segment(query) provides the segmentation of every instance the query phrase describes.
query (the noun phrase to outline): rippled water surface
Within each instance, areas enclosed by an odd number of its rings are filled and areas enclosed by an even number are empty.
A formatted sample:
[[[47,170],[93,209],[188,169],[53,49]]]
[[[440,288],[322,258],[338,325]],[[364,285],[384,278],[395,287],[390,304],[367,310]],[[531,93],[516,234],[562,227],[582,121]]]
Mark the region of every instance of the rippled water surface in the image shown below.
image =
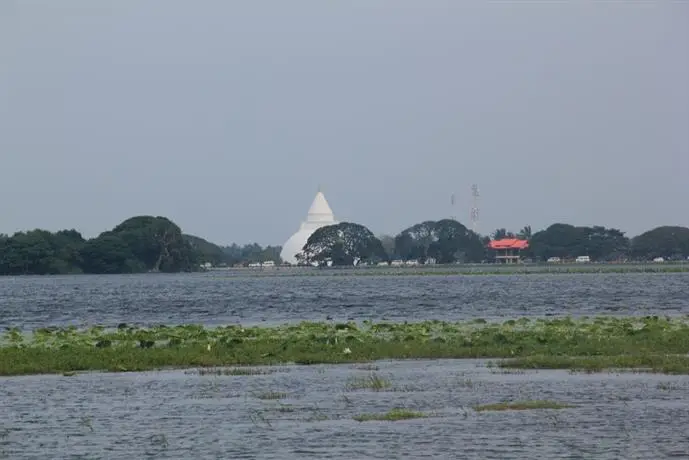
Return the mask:
[[[663,274],[559,274],[448,276],[253,276],[245,274],[216,272],[201,274],[112,276],[68,276],[0,278],[0,327],[17,326],[26,329],[59,324],[101,324],[113,326],[123,322],[142,324],[202,323],[206,324],[280,322],[310,320],[382,319],[397,320],[488,318],[555,315],[638,314],[689,314],[689,273]]]
[[[201,375],[177,371],[119,374],[86,374],[74,376],[31,376],[0,379],[0,400],[3,404],[0,426],[0,455],[15,459],[56,459],[79,458],[125,459],[140,458],[181,459],[392,459],[444,458],[471,459],[556,459],[560,458],[633,459],[687,458],[689,451],[689,377],[642,374],[570,374],[565,371],[543,371],[509,374],[486,367],[482,361],[439,361],[379,362],[374,369],[354,365],[320,366],[286,366],[269,375],[235,376]],[[478,404],[531,399],[547,399],[575,405],[569,409],[477,412],[472,408]],[[355,415],[386,412],[399,406],[426,413],[429,417],[403,421],[353,421]],[[352,379],[374,373],[392,383],[391,391],[353,390],[350,385]],[[283,392],[281,400],[262,399],[265,392]]]
[[[492,459],[553,459],[562,458],[631,459],[689,458],[689,377],[642,374],[571,374],[561,370],[505,374],[477,361],[436,361],[379,362],[371,366],[285,366],[273,373],[247,376],[203,375],[181,371],[111,374],[89,373],[72,376],[35,376],[0,378],[0,458],[21,459],[219,459],[419,459],[423,458]],[[97,276],[0,278],[0,327],[15,326],[27,329],[56,324],[98,324],[245,323],[275,323],[304,320],[386,319],[395,320],[498,318],[527,316],[619,314],[689,314],[689,274],[577,274],[474,276],[255,276],[229,272],[177,275]],[[547,398],[576,405],[569,409],[496,412],[475,412],[475,404]],[[384,413],[398,406],[425,412],[429,417],[395,422],[357,422],[352,418],[363,413]],[[351,390],[350,381],[374,373],[392,382],[391,391]],[[266,391],[286,393],[278,399],[264,399]]]

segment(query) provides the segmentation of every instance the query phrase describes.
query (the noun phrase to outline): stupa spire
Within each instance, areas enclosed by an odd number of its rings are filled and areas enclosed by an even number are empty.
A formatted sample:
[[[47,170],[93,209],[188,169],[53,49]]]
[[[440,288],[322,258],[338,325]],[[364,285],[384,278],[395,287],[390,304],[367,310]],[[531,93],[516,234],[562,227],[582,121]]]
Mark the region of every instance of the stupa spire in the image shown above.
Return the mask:
[[[328,203],[323,193],[321,192],[319,186],[319,190],[316,195],[309,209],[307,216],[307,222],[316,222],[333,221],[334,217],[333,212]]]

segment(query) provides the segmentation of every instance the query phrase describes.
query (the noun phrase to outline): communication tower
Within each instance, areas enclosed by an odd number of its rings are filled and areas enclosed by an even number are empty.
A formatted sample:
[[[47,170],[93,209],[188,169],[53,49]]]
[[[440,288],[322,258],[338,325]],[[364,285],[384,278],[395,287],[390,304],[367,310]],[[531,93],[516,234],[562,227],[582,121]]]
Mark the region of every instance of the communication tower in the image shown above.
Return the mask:
[[[472,225],[472,230],[476,233],[478,233],[479,219],[479,189],[477,184],[473,184],[471,187],[472,193],[472,205],[470,214]]]
[[[453,220],[457,220],[455,209],[456,199],[455,194],[453,193],[450,198],[451,212],[451,216],[449,217]]]

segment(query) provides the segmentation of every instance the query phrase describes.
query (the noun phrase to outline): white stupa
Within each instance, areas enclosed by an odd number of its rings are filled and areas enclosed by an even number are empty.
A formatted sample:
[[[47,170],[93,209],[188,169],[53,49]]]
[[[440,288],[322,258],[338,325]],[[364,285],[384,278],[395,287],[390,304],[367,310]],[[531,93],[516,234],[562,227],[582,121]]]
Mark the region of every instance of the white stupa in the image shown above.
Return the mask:
[[[291,236],[284,244],[280,256],[284,262],[296,265],[297,263],[296,255],[301,252],[308,239],[317,229],[325,226],[338,224],[330,207],[323,193],[319,190],[314,199],[309,209],[306,221],[303,221],[298,231]]]

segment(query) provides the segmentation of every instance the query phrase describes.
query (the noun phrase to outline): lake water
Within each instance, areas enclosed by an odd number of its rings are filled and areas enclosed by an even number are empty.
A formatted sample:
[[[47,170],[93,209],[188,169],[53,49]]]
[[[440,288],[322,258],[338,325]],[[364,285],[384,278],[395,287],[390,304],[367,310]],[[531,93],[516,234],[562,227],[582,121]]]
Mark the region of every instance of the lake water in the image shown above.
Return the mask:
[[[570,374],[564,370],[507,374],[484,367],[482,361],[460,360],[378,362],[378,370],[360,369],[353,365],[323,366],[287,366],[275,374],[247,376],[201,376],[178,371],[118,374],[85,374],[72,377],[54,376],[32,376],[0,379],[0,401],[4,402],[0,424],[0,454],[12,459],[221,459],[482,459],[643,459],[688,458],[689,446],[689,376],[665,376],[645,374]],[[547,399],[572,404],[574,409],[476,412],[474,405],[513,400]],[[425,413],[429,418],[392,422],[374,421],[358,422],[353,419],[356,415],[386,412],[398,406]],[[347,387],[351,378],[368,376],[372,371],[391,382],[393,391],[353,390]],[[286,393],[281,400],[260,399],[266,391]]]
[[[565,458],[628,459],[689,458],[689,376],[634,374],[571,374],[565,371],[505,373],[473,360],[377,362],[374,369],[354,365],[286,366],[272,374],[245,376],[200,375],[186,370],[137,373],[87,373],[74,376],[29,376],[0,378],[0,459],[220,459],[419,459],[426,458],[483,459]],[[231,272],[175,275],[28,277],[0,278],[0,327],[17,326],[27,330],[50,325],[200,323],[210,325],[236,322],[265,324],[309,320],[357,320],[488,319],[559,315],[689,315],[689,274],[578,274],[473,276],[260,276]],[[476,412],[471,408],[478,404],[545,398],[577,406],[569,409],[492,412]],[[357,422],[352,418],[363,413],[384,413],[398,406],[427,413],[428,418],[391,422]],[[391,381],[394,391],[349,390],[348,381],[374,373]],[[261,399],[261,392],[285,392],[280,400]]]
[[[51,325],[84,324],[114,326],[123,322],[143,325],[193,323],[211,325],[241,322],[245,324],[290,322],[304,320],[324,320],[329,317],[338,320],[421,320],[426,319],[459,320],[479,317],[488,319],[554,315],[666,315],[689,314],[689,273],[661,274],[558,274],[446,276],[262,276],[233,272],[213,272],[201,274],[110,276],[72,276],[0,278],[0,328],[11,326],[29,329]]]

